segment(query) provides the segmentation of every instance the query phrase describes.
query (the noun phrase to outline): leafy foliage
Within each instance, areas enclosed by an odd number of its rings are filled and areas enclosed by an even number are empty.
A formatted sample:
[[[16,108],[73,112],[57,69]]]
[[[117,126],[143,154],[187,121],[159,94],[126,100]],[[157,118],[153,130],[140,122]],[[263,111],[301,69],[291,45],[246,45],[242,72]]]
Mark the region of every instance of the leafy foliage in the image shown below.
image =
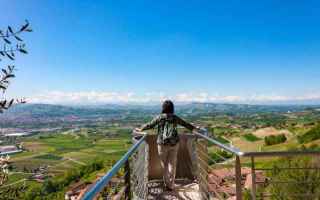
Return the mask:
[[[25,24],[21,26],[21,28],[15,31],[11,26],[8,26],[6,30],[0,30],[0,39],[2,39],[2,45],[0,42],[0,61],[7,58],[8,59],[12,61],[14,61],[16,57],[16,52],[26,54],[28,53],[23,42],[23,38],[22,40],[21,35],[23,32],[32,32],[32,30],[28,21],[26,20]],[[10,83],[10,80],[15,77],[14,73],[15,67],[14,65],[8,65],[8,66],[1,69],[0,76],[0,89],[3,93],[3,95],[6,91]],[[24,103],[26,102],[22,99],[16,100],[15,99],[7,100],[3,98],[2,99],[4,100],[0,100],[0,112],[2,112],[6,110],[12,106],[14,102],[19,103]]]
[[[279,134],[281,135],[274,135],[266,136],[264,139],[265,145],[273,145],[283,143],[287,140],[286,136],[283,134]]]
[[[23,199],[30,200],[28,199],[32,200],[41,197],[41,199],[62,199],[64,192],[65,187],[69,186],[72,182],[78,181],[82,178],[87,176],[96,171],[103,169],[104,165],[104,162],[100,160],[95,160],[89,164],[78,169],[75,169],[67,171],[64,175],[64,176],[54,179],[48,180],[41,186],[30,187],[24,194],[24,195]]]
[[[320,124],[318,124],[318,125],[311,129],[301,136],[298,136],[298,139],[299,143],[303,144],[306,143],[310,142],[317,139],[320,139]]]
[[[273,181],[268,188],[272,196],[272,199],[279,200],[303,200],[307,197],[302,195],[304,194],[310,195],[306,198],[312,200],[314,199],[318,199],[320,192],[319,182],[320,178],[320,170],[301,170],[298,168],[318,168],[320,163],[316,160],[313,160],[308,157],[302,157],[298,158],[284,158],[276,161],[272,171],[270,171],[268,175]],[[289,167],[294,169],[287,170],[282,169]],[[287,184],[283,184],[283,182],[288,182]]]
[[[27,188],[28,187],[23,184],[19,184],[18,186],[14,186],[3,188],[5,189],[0,190],[0,200],[12,200],[21,199],[23,195],[23,192],[26,191]]]

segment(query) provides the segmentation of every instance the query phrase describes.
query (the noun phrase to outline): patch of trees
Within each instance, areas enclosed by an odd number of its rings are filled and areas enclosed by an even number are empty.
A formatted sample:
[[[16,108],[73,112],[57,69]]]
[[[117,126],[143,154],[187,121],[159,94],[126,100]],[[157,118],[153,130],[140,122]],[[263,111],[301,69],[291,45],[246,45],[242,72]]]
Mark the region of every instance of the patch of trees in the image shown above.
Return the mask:
[[[1,188],[0,191],[0,200],[11,200],[22,199],[23,192],[25,191],[27,187],[22,183],[18,184],[20,185],[17,185],[9,187]]]
[[[248,141],[253,142],[261,140],[262,139],[256,136],[251,133],[247,133],[249,134],[244,134],[243,137]]]
[[[310,142],[315,140],[320,139],[320,124],[318,124],[318,125],[308,131],[304,134],[300,136],[297,137],[299,143],[302,144]]]
[[[270,146],[268,145],[273,145],[283,143],[287,140],[286,136],[283,134],[279,134],[281,135],[274,135],[266,136],[264,139],[265,145]]]
[[[100,160],[96,160],[89,164],[81,167],[78,169],[73,169],[66,172],[63,176],[56,179],[46,180],[42,186],[30,186],[30,188],[25,192],[23,200],[24,199],[28,200],[41,199],[61,199],[62,196],[63,198],[64,193],[64,189],[72,183],[75,182],[79,181],[81,178],[89,176],[92,173],[96,171],[101,170],[104,166],[104,162]]]

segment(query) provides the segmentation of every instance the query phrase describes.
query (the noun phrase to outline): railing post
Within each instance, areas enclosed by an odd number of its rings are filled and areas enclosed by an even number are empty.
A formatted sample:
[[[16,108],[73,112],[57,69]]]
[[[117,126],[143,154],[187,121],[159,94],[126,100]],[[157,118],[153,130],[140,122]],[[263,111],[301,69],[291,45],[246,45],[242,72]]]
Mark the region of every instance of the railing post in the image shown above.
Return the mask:
[[[242,200],[242,189],[241,180],[242,182],[241,168],[240,157],[238,156],[236,156],[235,167],[236,184],[236,199],[238,200]]]
[[[252,190],[251,192],[252,200],[256,200],[256,178],[255,167],[255,163],[254,158],[255,157],[251,156],[251,169],[252,185]]]
[[[125,163],[124,170],[125,168],[125,200],[130,200],[131,198],[131,184],[130,177],[131,179],[130,175],[131,177],[130,172],[130,163],[128,159]]]

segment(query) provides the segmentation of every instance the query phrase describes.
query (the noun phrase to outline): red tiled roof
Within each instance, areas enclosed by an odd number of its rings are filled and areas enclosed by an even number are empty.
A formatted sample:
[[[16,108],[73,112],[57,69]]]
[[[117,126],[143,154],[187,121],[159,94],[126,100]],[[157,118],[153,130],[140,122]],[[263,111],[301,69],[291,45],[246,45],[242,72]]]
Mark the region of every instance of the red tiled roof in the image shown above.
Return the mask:
[[[216,169],[212,170],[210,174],[208,176],[208,189],[210,192],[217,193],[221,193],[227,194],[227,195],[232,197],[236,194],[235,183],[234,184],[235,177],[235,173],[234,169],[229,168],[223,168],[221,169]],[[244,168],[241,168],[242,179],[241,183],[246,187],[244,188],[251,188],[252,186],[251,182],[252,184],[251,168],[246,167],[242,167]],[[262,183],[266,181],[266,178],[262,171],[256,171],[256,182],[258,182]],[[230,200],[233,198],[229,198]]]

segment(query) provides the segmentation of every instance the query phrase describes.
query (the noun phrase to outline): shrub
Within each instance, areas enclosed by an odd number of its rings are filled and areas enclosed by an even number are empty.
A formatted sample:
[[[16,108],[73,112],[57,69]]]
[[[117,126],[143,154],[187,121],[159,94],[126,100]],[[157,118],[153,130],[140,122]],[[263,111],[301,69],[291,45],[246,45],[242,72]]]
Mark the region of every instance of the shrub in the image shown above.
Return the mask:
[[[273,145],[283,143],[287,140],[286,136],[283,134],[279,134],[281,135],[276,135],[266,136],[264,139],[265,145]]]
[[[309,157],[299,157],[297,158],[283,158],[279,160],[274,162],[273,169],[267,175],[272,179],[278,181],[271,183],[267,189],[272,195],[272,199],[279,200],[306,200],[304,199],[312,200],[316,200],[320,196],[309,196],[307,199],[305,194],[320,194],[319,179],[320,181],[320,170],[301,170],[300,168],[319,168],[319,163],[315,162]],[[291,170],[282,170],[290,166]],[[290,182],[290,184],[283,184],[283,182]]]

